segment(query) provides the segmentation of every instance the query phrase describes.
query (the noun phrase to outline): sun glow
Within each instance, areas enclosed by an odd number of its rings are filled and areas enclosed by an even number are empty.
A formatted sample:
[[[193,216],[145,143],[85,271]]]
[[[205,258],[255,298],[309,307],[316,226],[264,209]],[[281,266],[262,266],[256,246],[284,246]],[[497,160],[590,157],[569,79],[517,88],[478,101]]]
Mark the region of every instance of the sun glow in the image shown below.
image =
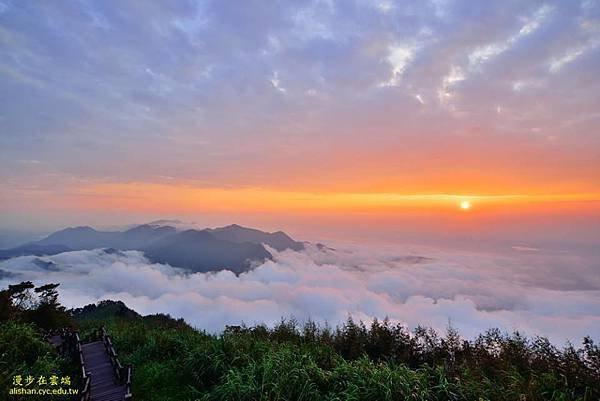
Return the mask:
[[[414,194],[387,192],[325,192],[291,191],[251,187],[233,188],[198,187],[187,184],[164,184],[137,182],[125,183],[107,183],[103,182],[73,187],[63,193],[50,193],[28,192],[29,200],[45,208],[50,200],[55,207],[71,211],[94,210],[135,214],[139,213],[159,215],[189,215],[217,213],[229,215],[233,213],[253,215],[263,213],[282,215],[291,215],[323,213],[327,215],[347,215],[351,213],[385,216],[440,213],[456,217],[456,211],[469,212],[477,211],[476,216],[505,213],[509,207],[511,212],[534,213],[571,210],[587,211],[600,209],[600,193],[555,195],[521,194],[460,194],[444,193]]]

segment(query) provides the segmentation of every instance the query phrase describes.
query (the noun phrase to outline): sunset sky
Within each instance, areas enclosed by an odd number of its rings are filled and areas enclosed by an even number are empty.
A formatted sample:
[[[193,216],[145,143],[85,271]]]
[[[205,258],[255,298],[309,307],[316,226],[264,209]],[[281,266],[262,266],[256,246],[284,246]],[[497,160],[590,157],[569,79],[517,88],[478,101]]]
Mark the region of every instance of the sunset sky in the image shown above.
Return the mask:
[[[549,220],[567,228],[556,235],[575,232],[589,242],[600,225],[600,1],[575,1],[362,1],[198,2],[56,1],[36,2],[0,0],[0,225],[5,228],[54,229],[67,225],[95,224],[109,226],[162,218],[177,218],[209,224],[245,223],[309,234],[311,227],[339,227],[338,234],[350,227],[397,227],[417,232],[430,223],[435,231],[480,232],[491,225],[510,233],[520,224],[548,234]]]

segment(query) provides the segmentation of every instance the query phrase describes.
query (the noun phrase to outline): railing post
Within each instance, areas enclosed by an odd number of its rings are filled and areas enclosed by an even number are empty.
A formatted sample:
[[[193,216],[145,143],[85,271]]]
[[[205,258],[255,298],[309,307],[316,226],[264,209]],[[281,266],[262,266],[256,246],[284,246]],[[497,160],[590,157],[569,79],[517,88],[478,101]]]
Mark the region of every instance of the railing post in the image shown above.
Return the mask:
[[[91,381],[92,379],[91,374],[86,371],[84,358],[83,357],[83,352],[81,346],[81,342],[80,337],[78,332],[74,332],[71,337],[78,355],[78,357],[81,369],[83,384],[83,388],[81,394],[81,401],[91,401]]]
[[[132,378],[132,372],[133,368],[131,364],[128,364],[126,368],[127,369],[126,374],[126,379],[125,383],[126,393],[124,399],[126,401],[132,401],[132,394],[131,390]]]

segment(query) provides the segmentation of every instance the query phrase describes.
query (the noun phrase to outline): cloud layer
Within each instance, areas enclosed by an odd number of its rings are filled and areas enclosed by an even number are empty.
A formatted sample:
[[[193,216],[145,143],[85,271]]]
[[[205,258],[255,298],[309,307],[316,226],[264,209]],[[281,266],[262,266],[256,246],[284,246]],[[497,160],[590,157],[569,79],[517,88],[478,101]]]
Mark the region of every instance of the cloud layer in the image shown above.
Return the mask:
[[[104,299],[118,299],[142,314],[162,312],[183,318],[194,326],[213,332],[221,331],[225,325],[262,322],[271,325],[283,317],[293,316],[300,320],[311,319],[332,324],[344,321],[349,315],[366,321],[386,317],[409,326],[426,325],[443,331],[449,322],[469,338],[493,326],[508,330],[518,329],[530,334],[541,334],[560,344],[569,339],[577,343],[585,334],[600,340],[600,277],[589,262],[564,254],[532,255],[528,252],[511,256],[469,253],[455,253],[424,249],[346,247],[324,252],[310,246],[305,252],[287,252],[277,253],[275,259],[237,277],[230,272],[186,274],[167,265],[151,264],[138,251],[107,253],[101,250],[71,252],[43,258],[22,257],[0,262],[0,269],[19,275],[0,279],[2,287],[19,280],[32,280],[37,283],[60,282],[61,301],[68,306],[75,307]]]

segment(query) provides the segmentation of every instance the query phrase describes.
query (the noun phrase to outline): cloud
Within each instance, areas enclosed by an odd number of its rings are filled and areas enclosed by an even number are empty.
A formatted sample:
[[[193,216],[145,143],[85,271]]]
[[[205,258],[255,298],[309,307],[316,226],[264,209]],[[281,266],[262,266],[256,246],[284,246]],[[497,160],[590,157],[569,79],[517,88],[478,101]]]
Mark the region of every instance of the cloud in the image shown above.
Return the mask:
[[[386,82],[381,85],[385,86],[395,86],[399,84],[403,74],[408,65],[414,60],[417,48],[417,46],[413,44],[397,44],[389,47],[388,52],[387,60],[392,67],[392,71],[391,78]]]
[[[119,299],[142,314],[162,312],[183,318],[195,326],[213,332],[221,331],[225,325],[262,322],[271,325],[283,317],[293,316],[300,320],[311,318],[319,322],[340,323],[350,316],[367,321],[388,316],[391,320],[411,326],[426,325],[443,331],[449,321],[469,338],[493,326],[508,330],[518,329],[530,334],[548,335],[554,342],[563,343],[567,338],[578,342],[585,334],[600,339],[600,279],[581,262],[567,256],[519,253],[514,257],[485,254],[444,252],[426,249],[421,250],[349,247],[324,252],[310,246],[305,252],[277,252],[274,259],[238,276],[228,271],[189,274],[166,265],[149,263],[139,251],[108,253],[101,250],[70,252],[44,258],[22,257],[0,262],[0,269],[18,276],[4,276],[0,283],[4,287],[17,280],[31,280],[37,283],[61,282],[61,301],[68,306],[74,307],[104,299]],[[541,280],[545,276],[552,276],[552,284]],[[546,264],[551,259],[560,261],[554,265]]]
[[[538,248],[526,246],[522,246],[516,245],[511,247],[514,250],[525,252],[537,252],[541,250]]]
[[[270,81],[273,87],[274,88],[279,91],[283,93],[285,93],[287,90],[283,87],[281,86],[281,82],[279,78],[279,75],[277,71],[275,71]]]
[[[438,98],[441,103],[445,103],[452,95],[451,91],[454,85],[464,80],[465,80],[465,76],[461,68],[457,66],[452,66],[448,75],[446,75],[443,79],[441,88],[438,91]]]
[[[468,55],[469,65],[472,68],[479,68],[484,63],[506,51],[521,39],[531,34],[538,29],[551,13],[553,11],[552,7],[546,5],[539,8],[531,17],[527,18],[517,33],[513,34],[503,41],[489,44],[476,48],[473,52]]]
[[[560,71],[564,66],[569,64],[573,62],[588,52],[600,46],[600,40],[596,38],[590,40],[586,43],[576,48],[568,49],[566,53],[558,57],[551,60],[549,66],[549,71],[552,73],[556,73]]]
[[[148,4],[124,1],[116,7],[110,3],[67,2],[52,6],[2,1],[0,83],[5,100],[0,101],[0,114],[6,134],[0,137],[0,163],[4,192],[17,191],[17,185],[41,186],[58,194],[66,185],[38,179],[41,174],[20,169],[18,160],[35,159],[52,165],[59,182],[69,182],[72,177],[102,181],[153,181],[159,175],[216,186],[298,186],[309,175],[320,189],[337,183],[335,172],[348,166],[347,158],[334,158],[325,150],[339,147],[341,154],[353,154],[356,148],[381,160],[381,166],[372,167],[369,157],[352,158],[357,173],[394,174],[391,181],[404,182],[413,160],[428,160],[415,170],[433,174],[452,162],[452,151],[432,159],[432,146],[410,146],[403,137],[418,138],[419,143],[454,143],[460,140],[466,162],[497,161],[489,170],[514,177],[512,153],[498,157],[497,142],[522,143],[533,126],[567,146],[556,156],[554,146],[535,143],[539,153],[525,159],[520,169],[531,173],[525,188],[554,176],[554,182],[571,183],[574,169],[590,183],[599,182],[593,172],[585,172],[574,163],[595,158],[597,137],[572,132],[593,132],[599,92],[594,79],[598,64],[596,6],[590,2],[550,1],[547,6],[522,2],[491,1],[475,5],[470,1],[392,2],[286,1],[265,5],[213,1]],[[455,137],[470,130],[476,126],[487,148]],[[544,159],[556,159],[556,171],[549,171]],[[493,113],[499,103],[506,111],[501,120]],[[580,117],[577,127],[563,127],[562,123]],[[401,148],[406,157],[398,158],[389,149]],[[431,100],[440,97],[448,104],[434,105]],[[312,155],[310,167],[303,163],[305,154]],[[290,171],[291,166],[302,166],[302,171]],[[429,106],[421,107],[416,94]],[[161,163],[154,163],[157,154],[161,154]],[[366,131],[374,140],[364,141]]]

